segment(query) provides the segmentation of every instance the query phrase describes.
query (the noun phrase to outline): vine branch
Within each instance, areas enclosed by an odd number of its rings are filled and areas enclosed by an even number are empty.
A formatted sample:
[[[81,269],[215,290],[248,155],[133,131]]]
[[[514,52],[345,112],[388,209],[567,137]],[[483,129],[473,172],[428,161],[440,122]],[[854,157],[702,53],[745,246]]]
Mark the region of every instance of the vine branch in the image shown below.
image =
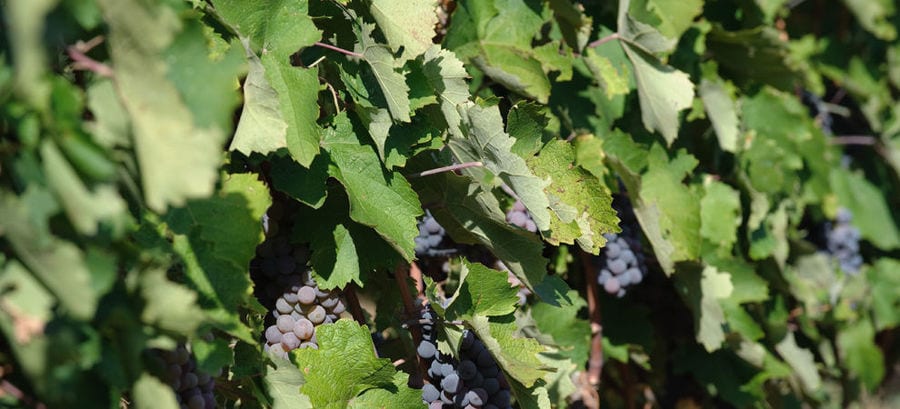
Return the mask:
[[[114,72],[111,67],[103,63],[97,61],[87,56],[86,53],[103,42],[104,38],[101,36],[97,36],[85,42],[79,41],[73,45],[68,46],[66,49],[69,56],[74,61],[73,68],[79,70],[85,70],[93,72],[101,76],[109,78],[114,77]]]
[[[460,170],[473,167],[480,167],[484,166],[482,162],[478,161],[473,162],[469,162],[441,167],[428,170],[421,172],[415,173],[408,176],[412,178],[427,176],[445,172],[454,171]]]
[[[599,287],[597,283],[597,273],[589,254],[579,249],[582,266],[584,270],[585,279],[587,283],[587,298],[592,338],[591,339],[591,349],[588,367],[588,382],[595,387],[599,386],[602,373],[603,359],[601,313],[599,305]]]
[[[871,146],[877,144],[878,139],[873,136],[867,135],[843,135],[839,136],[836,136],[828,140],[831,145],[858,145]]]
[[[590,48],[597,47],[610,41],[619,39],[622,37],[617,33],[613,33],[611,34],[606,36],[592,42],[586,46]]]
[[[350,56],[358,58],[364,58],[364,55],[362,54],[347,50],[336,46],[321,42],[315,42],[314,44],[317,46],[334,51]]]

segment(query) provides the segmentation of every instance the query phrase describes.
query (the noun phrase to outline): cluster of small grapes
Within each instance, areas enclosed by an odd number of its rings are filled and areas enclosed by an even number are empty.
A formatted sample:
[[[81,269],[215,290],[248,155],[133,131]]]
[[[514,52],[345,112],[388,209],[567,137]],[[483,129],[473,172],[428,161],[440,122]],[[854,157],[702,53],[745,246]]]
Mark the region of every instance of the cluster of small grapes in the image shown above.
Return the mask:
[[[216,404],[213,393],[215,383],[213,377],[219,374],[211,375],[198,371],[196,364],[190,353],[184,345],[179,345],[174,351],[154,350],[153,358],[158,366],[164,369],[162,375],[163,380],[172,387],[175,392],[176,397],[181,409],[216,409]]]
[[[307,265],[309,258],[309,252],[306,246],[292,244],[289,237],[292,229],[298,204],[292,200],[273,198],[273,203],[263,217],[262,223],[266,234],[266,239],[256,247],[256,256],[251,262],[250,268],[251,276],[256,284],[255,289],[257,297],[264,306],[271,309],[276,299],[287,289],[302,283],[299,276],[307,271]]]
[[[827,247],[828,251],[838,262],[842,270],[848,273],[854,274],[858,273],[863,261],[862,257],[859,251],[859,245],[860,233],[858,229],[851,224],[852,219],[852,215],[850,211],[842,208],[838,212],[835,220],[835,224],[831,226],[827,233]]]
[[[453,408],[476,409],[511,409],[509,384],[500,368],[483,343],[470,331],[464,331],[460,347],[460,361],[437,350],[436,338],[434,330],[434,313],[426,307],[422,315],[422,328],[423,338],[417,349],[417,354],[429,364],[428,374],[432,382],[425,385],[422,390],[422,398],[430,409],[449,409]]]
[[[331,323],[337,320],[346,310],[345,306],[338,293],[320,289],[308,273],[304,272],[300,277],[300,283],[291,286],[289,290],[276,299],[272,315],[276,322],[265,330],[266,344],[263,348],[285,359],[289,351],[299,348],[311,348],[318,349],[315,334],[315,326]]]
[[[808,107],[810,116],[812,116],[817,124],[827,136],[833,134],[832,128],[833,120],[829,106],[822,98],[808,91],[804,90],[802,93],[802,102]]]
[[[443,249],[439,248],[446,235],[446,231],[434,218],[427,210],[425,216],[419,221],[418,226],[419,234],[415,239],[415,252],[418,257],[435,257],[447,255],[456,251],[452,249]]]
[[[507,212],[506,217],[507,222],[532,232],[537,232],[537,228],[535,223],[521,200],[517,200],[509,211]]]
[[[646,267],[640,241],[631,235],[624,232],[620,234],[606,234],[607,243],[602,253],[594,259],[599,271],[598,282],[607,293],[621,297],[625,295],[627,287],[641,283],[646,272]]]

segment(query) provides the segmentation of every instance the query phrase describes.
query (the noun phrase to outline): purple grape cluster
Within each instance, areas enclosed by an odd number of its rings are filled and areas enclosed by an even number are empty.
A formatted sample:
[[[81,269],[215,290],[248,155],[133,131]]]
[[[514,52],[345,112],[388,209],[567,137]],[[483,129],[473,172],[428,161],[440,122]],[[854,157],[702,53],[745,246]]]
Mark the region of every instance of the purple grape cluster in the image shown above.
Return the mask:
[[[186,347],[182,344],[172,351],[160,350],[154,350],[153,356],[159,368],[163,368],[162,379],[173,388],[181,409],[212,409],[217,408],[213,393],[215,383],[213,378],[219,374],[207,374],[198,370],[195,361]]]
[[[422,399],[429,409],[504,409],[511,408],[509,384],[499,366],[483,343],[469,330],[464,331],[460,347],[459,360],[440,352],[437,347],[436,335],[434,330],[435,318],[433,311],[426,307],[422,314],[422,328],[423,338],[417,349],[417,354],[429,364],[428,375],[431,381],[422,387]]]
[[[415,252],[418,257],[437,257],[447,255],[456,251],[453,249],[442,249],[440,247],[446,235],[446,231],[434,218],[427,210],[425,216],[419,221],[418,226],[419,234],[415,239]]]
[[[311,348],[318,349],[315,334],[315,328],[320,325],[335,322],[346,310],[345,305],[340,298],[339,293],[320,289],[308,273],[304,272],[300,277],[299,283],[293,285],[276,300],[272,315],[275,319],[275,323],[267,328],[265,332],[266,343],[264,349],[286,359],[289,351],[299,348]]]
[[[251,276],[256,284],[255,291],[260,302],[269,309],[273,308],[275,300],[283,294],[285,290],[302,283],[299,277],[307,271],[307,264],[309,260],[309,249],[304,245],[297,245],[291,242],[290,233],[295,223],[295,216],[298,205],[295,201],[288,199],[280,200],[276,198],[261,220],[266,234],[266,239],[256,247],[256,256],[251,262],[250,268]]]
[[[517,200],[509,211],[507,212],[506,217],[507,222],[532,232],[537,232],[537,228],[535,223],[521,200]]]
[[[857,274],[863,262],[859,247],[860,233],[858,229],[851,224],[852,218],[852,213],[848,210],[843,208],[838,211],[833,227],[831,226],[827,233],[827,250],[838,262],[842,270],[851,274]]]
[[[624,231],[622,234],[606,234],[607,243],[602,253],[593,259],[599,270],[598,282],[607,293],[620,297],[624,296],[628,287],[640,283],[647,271],[640,241]]]

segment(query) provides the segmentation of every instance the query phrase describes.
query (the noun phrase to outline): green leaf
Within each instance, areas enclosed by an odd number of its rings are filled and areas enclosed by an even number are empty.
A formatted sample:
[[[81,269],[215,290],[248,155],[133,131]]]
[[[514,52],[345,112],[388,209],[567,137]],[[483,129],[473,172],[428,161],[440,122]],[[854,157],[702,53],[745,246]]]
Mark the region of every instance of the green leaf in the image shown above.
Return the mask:
[[[551,212],[551,226],[549,235],[543,235],[547,241],[555,245],[562,243],[572,244],[576,241],[584,251],[597,255],[601,247],[607,242],[603,235],[620,231],[618,227],[619,220],[611,206],[612,198],[610,191],[602,182],[589,172],[575,165],[575,151],[571,144],[557,139],[548,143],[537,157],[532,158],[527,162],[537,177],[546,180],[550,180],[550,184],[543,189],[550,203]]]
[[[757,83],[768,84],[790,93],[798,79],[797,62],[791,57],[787,42],[780,38],[781,32],[770,26],[762,26],[736,31],[727,31],[715,24],[707,36],[707,47],[719,65],[719,71],[722,76],[733,81],[742,86]]]
[[[712,81],[707,79],[703,79],[698,90],[709,118],[712,124],[719,142],[719,146],[725,151],[733,153],[737,151],[738,143],[739,131],[737,114],[735,102],[724,86],[720,81]]]
[[[88,189],[57,147],[51,140],[45,140],[41,147],[41,153],[45,172],[49,186],[54,191],[73,226],[81,233],[87,235],[93,235],[97,233],[98,224],[105,222],[111,222],[122,221],[125,216],[126,205],[112,184],[100,184],[92,191]]]
[[[467,81],[468,75],[462,63],[452,51],[442,49],[438,46],[433,46],[425,52],[423,69],[424,73],[435,93],[439,98],[441,109],[445,117],[449,133],[457,137],[463,137],[460,129],[461,117],[458,107],[468,102],[470,97]]]
[[[416,218],[423,213],[418,198],[404,177],[398,173],[384,170],[377,154],[372,147],[360,144],[346,116],[339,116],[335,121],[336,127],[327,130],[324,145],[333,163],[329,168],[329,174],[339,180],[346,190],[350,201],[350,215],[352,219],[362,224],[372,227],[407,260],[414,259],[414,239],[418,234],[417,222]]]
[[[363,24],[357,34],[359,41],[355,49],[368,64],[383,94],[392,119],[399,122],[410,122],[410,114],[409,88],[406,82],[406,75],[395,70],[395,66],[402,65],[397,63],[386,45],[376,43],[372,38],[373,25]]]
[[[163,57],[166,50],[172,43],[183,23],[179,18],[177,12],[165,5],[155,3],[151,5],[137,0],[101,0],[99,3],[109,27],[108,41],[115,73],[117,89],[123,104],[131,116],[138,161],[146,203],[153,210],[161,212],[170,204],[181,205],[186,199],[207,196],[213,191],[221,158],[221,146],[225,138],[225,131],[216,127],[208,128],[200,127],[195,122],[195,115],[185,103],[179,90],[168,78],[174,69],[195,69],[213,64],[206,54],[195,56],[190,63],[182,62],[177,65],[167,64]]]
[[[319,81],[317,68],[297,68],[285,63],[276,60],[273,56],[263,55],[261,62],[265,69],[266,78],[278,95],[278,99],[282,114],[287,126],[284,136],[288,150],[293,158],[307,168],[319,151],[321,129],[316,122],[319,115],[319,109],[317,101]],[[254,132],[258,139],[260,130]]]
[[[678,135],[679,125],[679,112],[691,106],[694,98],[694,86],[687,74],[662,63],[654,57],[637,48],[626,43],[623,47],[633,64],[634,72],[641,109],[641,115],[644,126],[648,131],[656,131],[664,137],[668,145],[672,144]]]
[[[645,233],[653,246],[656,255],[664,270],[670,274],[675,261],[692,260],[699,256],[701,220],[700,215],[700,200],[697,195],[681,183],[681,179],[697,165],[696,158],[682,151],[670,162],[663,148],[655,143],[651,148],[648,159],[649,165],[648,170],[643,176],[642,184],[639,189],[640,194],[635,211]]]
[[[432,39],[435,35],[434,27],[438,23],[437,0],[418,1],[402,0],[370,0],[370,10],[379,27],[384,34],[392,50],[396,53],[402,48],[403,52],[401,61],[415,58],[423,53],[433,45]]]
[[[885,358],[875,341],[875,330],[870,320],[863,319],[840,330],[837,336],[837,346],[842,359],[852,374],[860,378],[865,386],[872,392],[880,383],[885,374]]]
[[[469,103],[465,106],[459,107],[464,137],[451,137],[448,145],[456,160],[462,163],[479,161],[488,170],[505,183],[517,194],[531,215],[539,230],[543,231],[550,229],[549,201],[543,190],[547,183],[534,174],[528,167],[525,160],[510,151],[516,141],[503,131],[503,121],[497,106],[486,106]],[[468,170],[463,173],[472,174]]]
[[[398,372],[394,374],[394,383],[392,387],[388,388],[384,388],[370,389],[348,402],[347,409],[391,408],[404,409],[421,409],[422,405],[421,390],[412,388],[408,386],[408,380],[409,376],[402,372]]]
[[[141,273],[140,280],[142,297],[145,303],[141,317],[142,321],[168,331],[173,331],[180,334],[191,334],[205,318],[203,313],[196,304],[197,298],[196,293],[185,287],[167,280],[164,270],[149,270]]]
[[[92,271],[87,267],[84,255],[77,246],[69,242],[53,238],[39,239],[39,233],[33,229],[29,222],[28,211],[15,195],[3,188],[0,198],[0,232],[18,257],[44,286],[57,298],[63,310],[77,319],[87,320],[94,316],[98,302],[98,295],[92,285]]]
[[[731,281],[730,274],[718,271],[715,267],[707,265],[703,268],[702,272],[695,269],[681,271],[675,276],[676,286],[682,298],[694,314],[694,324],[697,340],[708,352],[712,352],[720,348],[725,339],[725,334],[723,328],[725,321],[725,315],[719,300],[727,299],[733,291],[734,287]]]
[[[858,22],[868,31],[880,39],[888,41],[894,40],[897,36],[896,26],[891,19],[895,14],[896,10],[896,4],[890,0],[844,0],[843,2],[848,9],[854,14]]]
[[[278,357],[270,356],[276,368],[267,370],[263,380],[272,399],[272,409],[312,409],[313,407],[308,396],[300,393],[300,388],[305,382],[303,374],[299,369],[288,361]]]
[[[809,350],[799,347],[796,342],[793,331],[788,333],[775,347],[777,352],[794,371],[794,375],[800,382],[804,390],[808,393],[812,393],[816,391],[821,387],[822,381],[817,369],[814,356]]]
[[[506,132],[516,140],[514,144],[511,148],[512,152],[526,159],[538,153],[544,144],[548,142],[550,138],[554,138],[554,136],[545,131],[550,120],[547,107],[534,103],[528,102],[517,104],[511,107],[507,115],[507,119]]]
[[[45,20],[47,16],[58,4],[60,0],[39,0],[31,2],[14,2],[4,3],[4,20],[8,22],[6,28],[9,44],[14,52],[15,83],[16,91],[33,106],[39,109],[44,109],[48,107],[50,92],[50,83],[44,78],[47,71],[48,63],[43,42]]]
[[[632,0],[628,9],[630,15],[645,23],[652,25],[663,35],[668,38],[677,39],[692,25],[693,21],[703,10],[703,0],[672,1],[668,0]]]
[[[532,306],[531,314],[537,326],[541,333],[551,337],[558,349],[557,353],[569,359],[576,364],[581,365],[587,361],[589,353],[591,333],[590,325],[588,321],[579,317],[579,312],[587,307],[587,303],[573,290],[567,295],[574,301],[569,305],[555,306],[545,303],[539,303]]]
[[[312,45],[321,38],[321,32],[316,28],[308,14],[308,2],[300,0],[276,0],[260,2],[253,1],[249,2],[240,0],[213,0],[212,2],[220,16],[238,32],[243,37],[249,38],[253,49],[261,54],[273,54],[278,61],[286,64],[289,56],[302,48]]]
[[[593,47],[587,49],[584,55],[586,64],[589,69],[605,92],[606,98],[611,99],[620,95],[627,95],[631,89],[630,85],[631,71],[628,66],[615,64],[613,58],[605,54],[607,47]]]
[[[491,269],[479,263],[471,263],[462,258],[463,263],[460,278],[461,285],[457,289],[446,309],[446,318],[453,320],[464,320],[472,318],[474,315],[497,316],[509,314],[515,311],[518,300],[517,294],[518,289],[509,285],[506,272]]]
[[[366,390],[375,389],[395,389],[394,379],[397,373],[390,359],[375,357],[371,335],[368,328],[348,319],[341,319],[330,325],[321,325],[316,328],[316,337],[320,349],[303,348],[292,352],[292,358],[302,372],[306,382],[300,387],[300,392],[309,397],[314,408],[345,408],[347,403]]]
[[[897,223],[893,221],[891,211],[880,189],[868,181],[863,175],[840,169],[831,169],[831,185],[838,198],[840,204],[850,210],[853,215],[852,224],[859,229],[861,236],[880,248],[888,250],[900,247],[900,234],[898,230]]]
[[[88,107],[94,117],[93,121],[85,122],[84,128],[92,134],[92,139],[100,145],[108,149],[115,147],[130,147],[132,143],[130,136],[130,121],[127,113],[118,98],[112,80],[97,80],[89,85],[87,89],[87,97]]]
[[[741,223],[742,219],[740,197],[739,192],[728,185],[708,178],[704,183],[705,193],[700,202],[700,210],[701,222],[700,235],[705,239],[713,243],[726,254],[730,254],[732,246],[737,242],[737,230]]]
[[[556,21],[560,29],[567,44],[576,52],[580,52],[586,45],[589,39],[591,32],[593,18],[585,15],[583,7],[579,4],[563,0],[550,0],[549,5],[554,13]]]
[[[900,325],[900,261],[893,259],[881,258],[866,272],[866,276],[871,283],[871,302],[875,327],[879,331]]]
[[[454,51],[462,58],[472,63],[494,80],[513,91],[535,99],[543,104],[548,102],[550,91],[550,83],[547,74],[554,66],[532,44],[532,40],[545,21],[542,5],[532,0],[513,0],[509,1],[477,0],[477,1],[458,1],[453,23],[449,26],[445,43],[446,47]]]
[[[319,208],[324,202],[327,197],[326,183],[328,176],[328,159],[326,155],[318,155],[306,169],[288,157],[274,156],[270,158],[271,166],[270,176],[274,188],[281,191],[307,205],[313,208]]]
[[[513,334],[518,330],[511,316],[497,318],[490,320],[486,317],[478,315],[468,321],[476,335],[485,345],[497,362],[507,375],[528,388],[532,387],[547,372],[536,355],[545,350],[535,339],[515,337]]]
[[[133,386],[132,393],[134,404],[137,409],[175,409],[179,408],[179,404],[176,400],[174,392],[171,386],[165,383],[148,373],[142,373]]]

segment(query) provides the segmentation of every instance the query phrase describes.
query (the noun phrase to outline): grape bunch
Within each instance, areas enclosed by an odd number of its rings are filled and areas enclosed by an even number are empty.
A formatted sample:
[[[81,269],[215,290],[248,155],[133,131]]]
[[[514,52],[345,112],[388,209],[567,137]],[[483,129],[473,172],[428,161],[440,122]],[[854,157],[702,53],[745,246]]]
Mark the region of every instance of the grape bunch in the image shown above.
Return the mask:
[[[594,258],[595,262],[599,270],[598,282],[607,293],[621,297],[625,295],[627,287],[641,283],[646,272],[646,267],[640,241],[624,231],[622,234],[605,234],[604,237],[608,240],[604,250],[599,256]]]
[[[290,233],[295,223],[295,215],[298,206],[295,201],[275,197],[272,204],[261,220],[266,234],[266,239],[256,247],[256,256],[251,262],[250,268],[251,276],[256,284],[255,289],[257,297],[263,305],[270,309],[274,307],[275,300],[283,294],[286,289],[302,284],[300,276],[306,272],[309,259],[309,252],[307,246],[291,244]]]
[[[535,223],[525,207],[521,200],[517,200],[509,211],[507,212],[506,217],[507,222],[532,232],[537,232],[537,228]]]
[[[434,218],[427,210],[425,216],[419,221],[418,226],[419,234],[415,239],[415,252],[418,257],[435,257],[449,254],[453,252],[453,249],[443,249],[439,248],[446,235],[446,231]]]
[[[852,218],[852,213],[848,210],[843,208],[838,211],[835,221],[835,225],[831,226],[827,233],[827,250],[838,262],[842,270],[848,273],[854,274],[858,273],[863,261],[860,251],[859,245],[860,233],[858,229],[851,224]]]
[[[299,348],[311,348],[318,349],[315,336],[315,328],[319,325],[331,323],[337,320],[346,310],[345,305],[337,292],[321,290],[306,271],[298,277],[300,282],[292,286],[275,300],[275,305],[272,315],[275,319],[275,323],[267,328],[265,332],[266,344],[263,348],[283,358],[287,358],[287,353],[291,350]]]
[[[460,360],[456,359],[439,351],[436,344],[434,313],[426,307],[422,315],[422,328],[423,338],[417,349],[417,354],[429,364],[428,375],[431,381],[422,388],[422,398],[430,409],[449,409],[453,408],[476,409],[511,409],[509,384],[500,368],[483,343],[469,330],[464,331],[460,347]]]
[[[159,368],[163,368],[162,379],[175,390],[176,399],[182,409],[212,409],[217,408],[213,393],[215,383],[213,377],[219,374],[207,374],[199,371],[194,360],[184,344],[180,344],[174,351],[158,350],[153,350],[153,358]]]

